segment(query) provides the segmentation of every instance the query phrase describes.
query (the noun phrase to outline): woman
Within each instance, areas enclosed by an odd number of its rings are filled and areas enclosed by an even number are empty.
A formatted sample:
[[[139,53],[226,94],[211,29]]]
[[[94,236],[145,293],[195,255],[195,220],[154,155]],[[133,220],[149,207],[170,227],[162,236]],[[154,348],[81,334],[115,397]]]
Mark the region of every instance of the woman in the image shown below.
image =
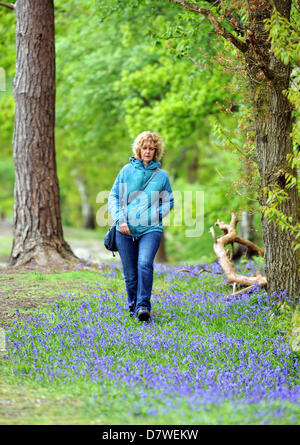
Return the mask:
[[[160,169],[160,160],[163,154],[163,141],[159,135],[149,131],[145,131],[136,138],[133,145],[133,152],[134,156],[130,157],[130,163],[125,165],[118,174],[109,196],[108,209],[116,223],[116,243],[122,262],[126,286],[130,316],[136,315],[140,321],[146,321],[150,318],[151,306],[150,302],[153,280],[153,262],[161,241],[163,231],[162,218],[173,208],[173,200],[172,191],[168,175],[164,170]]]

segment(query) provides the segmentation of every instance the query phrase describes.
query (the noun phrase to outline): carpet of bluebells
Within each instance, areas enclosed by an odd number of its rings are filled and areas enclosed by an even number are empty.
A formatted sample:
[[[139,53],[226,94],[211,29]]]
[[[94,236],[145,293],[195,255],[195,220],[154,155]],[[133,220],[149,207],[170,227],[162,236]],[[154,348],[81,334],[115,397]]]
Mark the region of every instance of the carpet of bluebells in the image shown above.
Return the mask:
[[[99,407],[118,405],[121,411],[117,423],[136,422],[139,418],[159,422],[162,418],[166,422],[197,423],[214,422],[206,414],[213,408],[221,413],[225,406],[230,408],[233,424],[236,412],[247,412],[252,405],[251,417],[245,417],[245,423],[299,423],[300,404],[299,355],[290,349],[286,333],[275,320],[282,314],[279,309],[286,299],[285,295],[268,296],[259,286],[250,292],[227,300],[230,289],[217,263],[204,266],[179,266],[155,265],[154,284],[152,296],[152,317],[149,323],[130,318],[127,308],[125,287],[122,272],[116,264],[105,267],[99,266],[99,282],[91,282],[83,287],[79,295],[62,292],[47,310],[36,312],[14,323],[7,331],[7,371],[18,378],[19,382],[32,381],[36,385],[58,385],[82,388],[89,393],[89,401]],[[246,264],[247,273],[252,275],[257,266],[254,261]]]

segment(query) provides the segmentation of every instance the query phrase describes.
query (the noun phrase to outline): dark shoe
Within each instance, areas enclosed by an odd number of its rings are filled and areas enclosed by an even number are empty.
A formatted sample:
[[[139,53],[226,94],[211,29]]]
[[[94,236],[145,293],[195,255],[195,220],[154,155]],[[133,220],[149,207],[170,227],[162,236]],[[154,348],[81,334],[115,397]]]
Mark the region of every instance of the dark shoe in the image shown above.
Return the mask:
[[[138,311],[137,316],[138,320],[141,321],[148,321],[150,317],[150,313],[148,309],[142,308]]]

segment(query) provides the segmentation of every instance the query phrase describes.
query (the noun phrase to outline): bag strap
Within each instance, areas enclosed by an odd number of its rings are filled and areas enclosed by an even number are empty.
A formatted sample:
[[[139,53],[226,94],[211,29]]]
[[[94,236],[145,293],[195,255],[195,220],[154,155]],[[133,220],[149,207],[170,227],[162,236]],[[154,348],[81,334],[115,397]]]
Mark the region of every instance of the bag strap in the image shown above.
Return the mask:
[[[140,193],[144,190],[149,183],[158,172],[159,170],[159,166],[153,173],[151,176],[146,182],[141,189],[136,191],[134,197],[133,195],[132,199],[136,199]]]
[[[137,198],[139,195],[146,187],[152,179],[157,173],[159,169],[158,167],[151,176],[146,182],[141,189],[136,191],[134,195],[133,193],[132,199],[134,200],[137,199]]]
[[[146,187],[148,184],[153,178],[157,173],[159,169],[158,167],[153,173],[151,176],[140,190],[141,191],[143,191]]]

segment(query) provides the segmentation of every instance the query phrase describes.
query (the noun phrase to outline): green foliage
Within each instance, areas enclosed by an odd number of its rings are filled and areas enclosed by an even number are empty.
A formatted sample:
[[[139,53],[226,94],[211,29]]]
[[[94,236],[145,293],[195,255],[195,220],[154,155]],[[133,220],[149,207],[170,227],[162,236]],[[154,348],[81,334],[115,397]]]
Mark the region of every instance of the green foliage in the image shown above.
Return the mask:
[[[276,307],[269,312],[270,326],[279,331],[285,332],[285,336],[288,341],[291,336],[293,328],[299,325],[299,308],[295,309],[294,305],[290,304],[285,301],[281,301],[277,303]]]
[[[12,81],[15,71],[16,48],[15,47],[15,36],[14,38],[16,20],[15,15],[5,8],[0,7],[0,50],[1,56],[0,67],[3,71],[5,76],[5,91],[0,91],[0,133],[1,133],[0,148],[0,214],[11,218],[13,214],[13,202],[14,172],[12,154],[13,123],[14,119],[14,103],[12,93]]]
[[[262,191],[267,195],[266,205],[260,207],[263,213],[269,220],[278,224],[282,231],[288,231],[295,236],[295,240],[292,244],[293,249],[296,250],[300,247],[300,243],[296,243],[300,236],[300,223],[297,221],[293,221],[292,216],[288,216],[283,213],[279,208],[281,204],[289,199],[288,193],[284,190],[275,185],[272,187],[267,188]],[[295,186],[294,185],[295,178],[291,175],[291,179],[287,185],[287,188]]]
[[[285,92],[293,107],[293,127],[291,135],[293,139],[294,149],[294,154],[289,156],[287,160],[291,167],[290,172],[285,172],[285,177],[286,189],[299,186],[299,178],[297,174],[300,164],[299,152],[300,136],[299,118],[300,102],[299,82],[300,80],[298,63],[300,54],[299,28],[300,24],[299,7],[296,1],[293,1],[289,20],[281,16],[275,7],[271,18],[267,21],[265,25],[268,32],[272,51],[278,59],[286,65],[291,65],[291,81],[289,90]],[[274,185],[263,192],[267,194],[266,205],[261,208],[267,218],[279,225],[283,231],[288,231],[296,237],[293,246],[294,250],[299,249],[300,245],[297,241],[300,236],[300,225],[299,221],[293,221],[291,217],[287,217],[279,208],[281,203],[289,199],[287,192]]]
[[[176,148],[184,145],[193,143],[210,132],[209,116],[219,114],[216,101],[223,101],[224,93],[215,87],[224,80],[219,71],[200,70],[188,60],[184,59],[174,65],[171,57],[167,57],[166,51],[162,51],[162,56],[154,63],[150,63],[131,73],[123,73],[120,83],[120,91],[124,98],[124,104],[126,111],[126,120],[131,137],[139,133],[145,128],[154,128],[163,135],[167,146],[173,146],[171,157],[175,158]]]
[[[16,20],[15,15],[5,8],[1,7],[0,10],[0,51],[1,55],[0,68],[3,70],[5,79],[5,91],[0,91],[0,131],[1,135],[0,146],[1,157],[5,156],[6,157],[11,156],[12,150],[13,121],[14,113],[14,104],[12,94],[12,81],[15,71],[16,50],[15,45],[15,28]]]
[[[178,177],[190,182],[189,172],[194,156],[198,156],[198,171],[196,175],[202,175],[199,183],[207,182],[207,189],[215,170],[215,162],[226,162],[220,150],[216,152],[210,135],[212,126],[209,117],[214,117],[214,121],[234,126],[235,116],[224,118],[216,101],[225,106],[224,91],[218,86],[229,80],[217,67],[205,64],[205,60],[200,63],[204,50],[196,56],[187,52],[192,48],[187,43],[185,47],[185,57],[178,57],[182,52],[182,23],[187,20],[186,14],[180,14],[169,6],[160,8],[160,14],[153,15],[154,4],[144,3],[145,8],[129,2],[121,15],[121,2],[97,2],[94,9],[91,3],[77,1],[72,11],[64,12],[64,2],[56,2],[58,87],[57,100],[57,146],[60,180],[62,184],[63,210],[70,220],[80,221],[79,195],[75,189],[72,174],[77,175],[86,182],[91,201],[101,189],[110,189],[115,176],[130,156],[130,144],[139,132],[149,128],[161,133],[166,143],[166,154],[163,164],[173,178]],[[191,20],[185,33],[191,35],[188,39],[197,38],[199,44],[213,56],[220,45],[213,36],[208,40],[206,34],[210,28],[205,22],[195,31]],[[77,30],[71,34],[65,31],[79,14]],[[219,181],[220,199],[224,194],[224,184]],[[99,7],[99,16],[94,13]]]
[[[77,1],[70,11],[65,9],[65,2],[56,1],[57,61],[57,104],[56,139],[58,170],[62,193],[62,209],[64,222],[78,227],[82,224],[80,195],[76,183],[77,179],[84,183],[90,204],[95,210],[96,204],[96,195],[101,190],[110,189],[112,184],[111,171],[120,168],[122,163],[120,154],[124,138],[124,127],[120,110],[120,103],[117,96],[113,91],[113,84],[120,74],[122,62],[126,63],[126,55],[111,50],[115,40],[118,45],[118,31],[114,26],[106,27],[99,25],[98,18],[93,7],[93,2]]]
[[[13,163],[12,159],[4,159],[6,158],[0,160],[0,176],[1,180],[0,197],[0,216],[8,215],[11,217],[13,213],[13,194],[14,176],[14,172]]]
[[[294,0],[292,3],[291,15],[289,20],[281,15],[280,14],[275,7],[271,17],[266,23],[266,29],[268,30],[273,51],[276,57],[286,65],[290,63],[293,66],[297,66],[299,62],[300,54],[299,29],[300,22],[298,2]]]
[[[295,147],[299,147],[300,141],[300,126],[299,121],[300,99],[300,70],[299,66],[300,54],[300,45],[299,34],[300,22],[299,5],[297,1],[293,0],[292,5],[290,18],[289,20],[281,16],[278,11],[274,8],[272,16],[266,23],[266,28],[269,33],[272,51],[274,52],[275,56],[285,64],[291,66],[291,82],[290,89],[286,92],[287,96],[294,108],[294,123],[292,135]],[[299,160],[296,165],[299,167]]]
[[[239,110],[243,98],[237,88],[232,92],[224,90],[222,86],[233,82],[232,73],[225,73],[216,59],[217,53],[228,54],[229,48],[212,33],[212,26],[208,21],[168,2],[142,0],[116,1],[75,0],[70,9],[63,0],[55,0],[57,94],[56,92],[56,155],[60,188],[63,223],[78,227],[82,226],[81,197],[76,183],[78,179],[84,184],[90,205],[97,211],[96,195],[102,190],[109,190],[118,172],[131,155],[131,143],[138,133],[148,128],[161,133],[166,143],[166,153],[162,166],[171,175],[173,190],[205,190],[205,231],[198,244],[184,237],[186,226],[167,228],[170,235],[169,249],[171,257],[176,259],[185,250],[187,258],[207,257],[212,255],[211,238],[208,229],[218,218],[227,220],[233,207],[244,209],[252,195],[246,192],[241,196],[239,183],[236,194],[232,185],[241,170],[237,153],[232,155],[224,149],[224,134],[234,133],[233,139],[236,146],[244,146],[244,137],[238,128],[239,111],[222,112],[234,102]],[[11,82],[15,67],[15,15],[0,8],[3,64],[8,74],[8,88],[5,94],[0,93],[0,129],[2,137],[0,144],[1,155],[11,156],[11,143],[13,131],[13,102]],[[14,179],[10,176],[3,181],[12,189]],[[175,248],[177,240],[182,248]]]

